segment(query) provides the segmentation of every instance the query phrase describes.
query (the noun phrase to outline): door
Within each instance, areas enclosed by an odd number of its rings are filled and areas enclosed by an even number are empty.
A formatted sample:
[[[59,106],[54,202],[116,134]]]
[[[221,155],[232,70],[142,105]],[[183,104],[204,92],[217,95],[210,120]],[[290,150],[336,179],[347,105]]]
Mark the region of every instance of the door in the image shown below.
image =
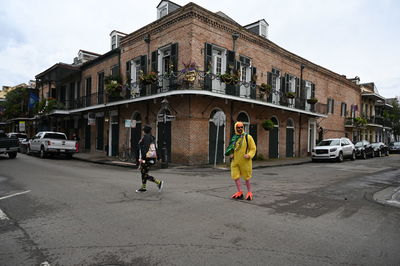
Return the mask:
[[[117,156],[118,154],[119,136],[119,126],[118,122],[113,122],[111,125],[111,156]]]
[[[293,150],[294,144],[294,128],[292,127],[287,127],[286,130],[286,157],[293,157],[294,155],[294,148]]]
[[[212,54],[212,73],[218,76],[219,75],[224,74],[225,64],[225,52],[219,49],[213,49]],[[225,93],[225,83],[219,81],[221,80],[217,79],[213,79],[212,82],[212,91],[214,92],[221,93]]]
[[[252,137],[257,148],[257,124],[250,124],[249,133]],[[253,160],[255,160],[257,156],[257,153],[258,149],[256,149],[256,153],[254,157],[253,156]]]
[[[167,150],[168,162],[171,162],[171,123],[172,122],[168,121],[166,123],[162,122],[158,122],[157,128],[158,127],[157,147],[162,159],[164,158],[164,145]]]
[[[104,117],[98,117],[96,118],[97,136],[96,149],[99,150],[103,150],[104,146]]]
[[[225,129],[225,125],[223,125],[219,126],[218,135],[218,141],[217,138],[217,127],[211,120],[209,123],[209,163],[214,165],[215,157],[216,154],[216,163],[223,163],[224,161],[224,147]],[[216,147],[217,149],[217,154],[216,153]]]
[[[277,123],[278,123],[276,119],[272,118],[272,119],[275,124],[275,126],[271,129],[269,131],[269,158],[278,158],[279,156],[279,129]]]
[[[91,131],[91,127],[92,126],[88,125],[88,121],[87,119],[83,120],[85,121],[84,139],[85,139],[84,147],[86,150],[90,150],[91,144],[91,134],[90,136]]]

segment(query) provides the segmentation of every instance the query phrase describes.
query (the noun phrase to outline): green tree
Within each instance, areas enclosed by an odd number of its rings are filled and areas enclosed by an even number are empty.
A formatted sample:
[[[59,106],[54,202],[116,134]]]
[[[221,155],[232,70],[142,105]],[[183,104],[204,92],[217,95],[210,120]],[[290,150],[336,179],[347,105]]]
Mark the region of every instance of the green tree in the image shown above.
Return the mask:
[[[21,87],[17,87],[17,88],[13,90],[8,92],[5,97],[6,101],[3,104],[4,109],[5,109],[4,113],[4,117],[6,120],[11,118],[27,116],[28,114],[28,104],[29,92],[27,88]]]
[[[394,136],[399,136],[400,134],[400,106],[399,99],[397,96],[392,103],[393,109],[389,110],[389,118],[392,123],[392,128]]]

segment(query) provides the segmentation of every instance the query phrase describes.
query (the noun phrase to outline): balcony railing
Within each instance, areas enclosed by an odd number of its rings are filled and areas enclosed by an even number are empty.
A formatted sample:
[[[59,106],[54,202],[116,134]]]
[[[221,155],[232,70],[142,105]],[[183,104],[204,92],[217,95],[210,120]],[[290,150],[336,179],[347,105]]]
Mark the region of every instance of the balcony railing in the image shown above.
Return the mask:
[[[108,102],[113,102],[140,97],[159,94],[159,93],[177,90],[206,90],[226,95],[230,95],[238,97],[252,99],[265,102],[274,103],[278,105],[285,106],[307,111],[323,114],[327,114],[327,104],[318,103],[314,104],[308,104],[306,99],[300,98],[289,98],[279,91],[272,89],[268,96],[262,98],[257,94],[258,86],[252,82],[245,82],[241,81],[233,83],[222,82],[219,76],[211,73],[199,71],[190,71],[191,77],[186,75],[190,72],[182,69],[182,71],[163,75],[159,75],[157,80],[152,84],[145,84],[138,82],[133,82],[129,85],[124,86],[121,93],[113,96],[108,95],[104,92],[91,94],[72,100],[66,101],[65,106],[67,110],[87,107]]]

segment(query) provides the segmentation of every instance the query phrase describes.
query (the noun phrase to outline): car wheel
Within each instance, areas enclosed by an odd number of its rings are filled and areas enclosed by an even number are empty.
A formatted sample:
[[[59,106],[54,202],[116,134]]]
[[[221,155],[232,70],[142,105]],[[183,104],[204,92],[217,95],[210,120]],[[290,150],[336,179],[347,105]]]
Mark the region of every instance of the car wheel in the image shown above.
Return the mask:
[[[40,158],[42,158],[42,159],[46,158],[46,152],[45,152],[43,147],[41,147],[40,154]]]
[[[16,158],[17,154],[17,152],[9,152],[8,155],[10,159],[12,159]]]
[[[353,162],[356,158],[356,155],[354,150],[352,153],[351,159]]]
[[[343,154],[344,153],[340,152],[337,158],[338,162],[343,162],[344,159]]]
[[[367,159],[367,156],[365,151],[362,151],[362,157],[361,155],[362,159],[366,160],[364,159]]]

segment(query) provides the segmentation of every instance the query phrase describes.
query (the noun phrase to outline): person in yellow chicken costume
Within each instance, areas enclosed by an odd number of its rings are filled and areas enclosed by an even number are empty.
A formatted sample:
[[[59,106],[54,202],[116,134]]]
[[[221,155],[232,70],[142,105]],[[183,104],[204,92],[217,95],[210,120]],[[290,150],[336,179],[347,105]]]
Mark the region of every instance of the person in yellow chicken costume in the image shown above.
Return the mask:
[[[256,151],[256,146],[252,136],[244,132],[244,126],[242,122],[236,122],[234,126],[235,133],[232,137],[229,145],[226,151],[225,155],[230,157],[232,159],[231,164],[231,176],[235,183],[237,188],[237,192],[230,198],[239,199],[243,199],[243,192],[241,186],[240,178],[244,178],[246,185],[248,191],[245,198],[247,200],[253,200],[253,195],[251,189],[250,180],[252,176],[252,159],[255,155]]]

